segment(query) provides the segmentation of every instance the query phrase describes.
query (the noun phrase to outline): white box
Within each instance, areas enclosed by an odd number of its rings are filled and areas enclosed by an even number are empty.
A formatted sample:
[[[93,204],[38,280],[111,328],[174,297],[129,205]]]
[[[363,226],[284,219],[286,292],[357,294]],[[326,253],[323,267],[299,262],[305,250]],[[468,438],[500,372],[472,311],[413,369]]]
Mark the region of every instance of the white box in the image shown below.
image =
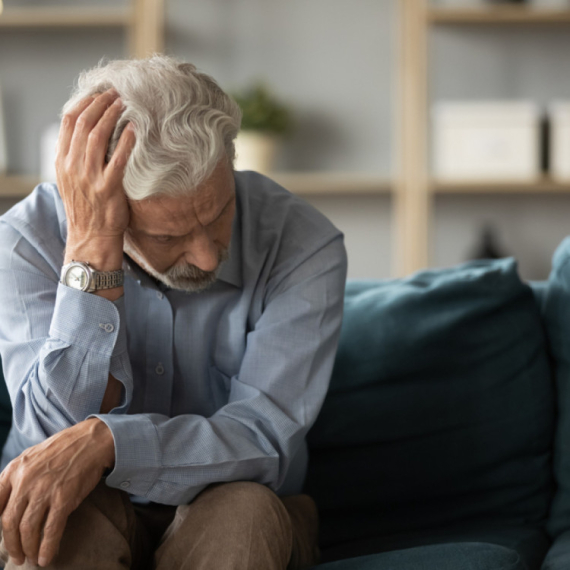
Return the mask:
[[[549,138],[550,154],[550,173],[552,178],[558,181],[567,182],[570,180],[570,101],[559,101],[549,104],[550,134]]]
[[[434,144],[434,176],[440,181],[503,181],[526,182],[536,181],[541,175],[540,146],[540,108],[532,102],[519,101],[449,102],[443,101],[435,104],[432,111]]]

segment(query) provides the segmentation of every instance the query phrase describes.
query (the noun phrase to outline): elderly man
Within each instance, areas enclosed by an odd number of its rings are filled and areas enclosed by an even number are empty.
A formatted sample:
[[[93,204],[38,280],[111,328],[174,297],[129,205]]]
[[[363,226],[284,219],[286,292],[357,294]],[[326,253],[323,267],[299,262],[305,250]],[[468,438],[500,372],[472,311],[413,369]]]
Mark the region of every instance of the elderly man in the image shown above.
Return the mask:
[[[316,419],[327,390],[340,330],[346,269],[343,236],[323,215],[267,178],[253,172],[233,172],[234,142],[242,118],[238,107],[210,77],[171,57],[155,56],[147,60],[112,61],[83,73],[64,110],[56,157],[57,185],[42,184],[0,219],[0,352],[14,412],[12,429],[4,450],[0,480],[1,546],[8,569],[15,566],[83,569],[272,569],[309,567],[317,561],[317,513],[313,501],[301,492],[307,465],[306,433]]]

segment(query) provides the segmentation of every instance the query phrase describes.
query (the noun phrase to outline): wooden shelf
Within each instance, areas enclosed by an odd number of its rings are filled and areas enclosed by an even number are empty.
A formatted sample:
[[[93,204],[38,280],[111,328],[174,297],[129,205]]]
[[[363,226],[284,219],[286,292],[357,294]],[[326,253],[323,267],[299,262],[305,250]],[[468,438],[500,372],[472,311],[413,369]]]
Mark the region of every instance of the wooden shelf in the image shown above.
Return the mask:
[[[40,181],[38,177],[8,175],[10,176],[0,176],[0,198],[22,198],[28,195]]]
[[[293,193],[301,195],[344,195],[367,194],[374,195],[391,193],[391,184],[384,178],[378,176],[346,173],[281,172],[272,174],[268,176]],[[38,177],[24,176],[0,176],[0,197],[22,198],[29,194],[40,181]]]
[[[377,195],[390,193],[392,186],[388,180],[379,176],[355,173],[315,172],[277,172],[269,174],[271,178],[291,192],[300,195],[342,195],[365,194]]]
[[[435,24],[566,24],[570,24],[570,10],[553,10],[535,9],[514,6],[516,7],[499,7],[472,9],[430,8],[427,13],[428,21]]]
[[[133,21],[132,11],[127,8],[118,9],[114,8],[59,8],[55,7],[49,8],[35,7],[31,8],[6,8],[0,15],[0,28],[33,28],[98,27],[129,27]]]
[[[452,182],[432,181],[430,185],[430,192],[433,194],[540,194],[559,194],[570,193],[570,182],[565,183],[557,182],[546,177],[534,182],[486,181],[482,182],[474,181],[462,181]]]

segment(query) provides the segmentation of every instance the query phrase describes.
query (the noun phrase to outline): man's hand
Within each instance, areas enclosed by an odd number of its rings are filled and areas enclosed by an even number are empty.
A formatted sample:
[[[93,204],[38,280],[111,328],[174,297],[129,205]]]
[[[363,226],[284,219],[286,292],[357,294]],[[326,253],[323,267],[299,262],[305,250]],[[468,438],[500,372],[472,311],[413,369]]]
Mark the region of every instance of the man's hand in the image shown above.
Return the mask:
[[[114,440],[108,427],[97,418],[90,418],[52,436],[43,442],[26,450],[7,465],[0,475],[0,511],[3,537],[6,549],[16,565],[22,565],[26,558],[34,565],[47,566],[57,554],[68,516],[72,513],[98,484],[105,469],[114,465]]]
[[[131,123],[125,128],[109,163],[105,163],[108,142],[119,118],[124,109],[116,91],[110,90],[96,96],[83,99],[63,117],[57,146],[56,167],[58,189],[65,208],[67,219],[67,237],[65,263],[69,263],[72,259],[89,262],[97,271],[121,270],[123,257],[123,235],[129,223],[130,212],[123,186],[124,169],[135,143],[135,137]],[[123,293],[116,291],[115,299]],[[97,292],[107,297],[105,291]]]

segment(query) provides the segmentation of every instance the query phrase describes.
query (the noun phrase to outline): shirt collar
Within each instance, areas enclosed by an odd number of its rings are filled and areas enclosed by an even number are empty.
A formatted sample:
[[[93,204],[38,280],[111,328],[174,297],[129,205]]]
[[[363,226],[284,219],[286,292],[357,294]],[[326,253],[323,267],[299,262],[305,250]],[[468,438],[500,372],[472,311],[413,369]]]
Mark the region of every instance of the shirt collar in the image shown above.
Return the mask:
[[[229,259],[224,262],[217,279],[231,284],[239,288],[243,287],[242,260],[242,234],[241,213],[240,196],[238,190],[238,185],[236,180],[235,190],[236,194],[236,207],[232,227],[232,235],[230,243]]]

